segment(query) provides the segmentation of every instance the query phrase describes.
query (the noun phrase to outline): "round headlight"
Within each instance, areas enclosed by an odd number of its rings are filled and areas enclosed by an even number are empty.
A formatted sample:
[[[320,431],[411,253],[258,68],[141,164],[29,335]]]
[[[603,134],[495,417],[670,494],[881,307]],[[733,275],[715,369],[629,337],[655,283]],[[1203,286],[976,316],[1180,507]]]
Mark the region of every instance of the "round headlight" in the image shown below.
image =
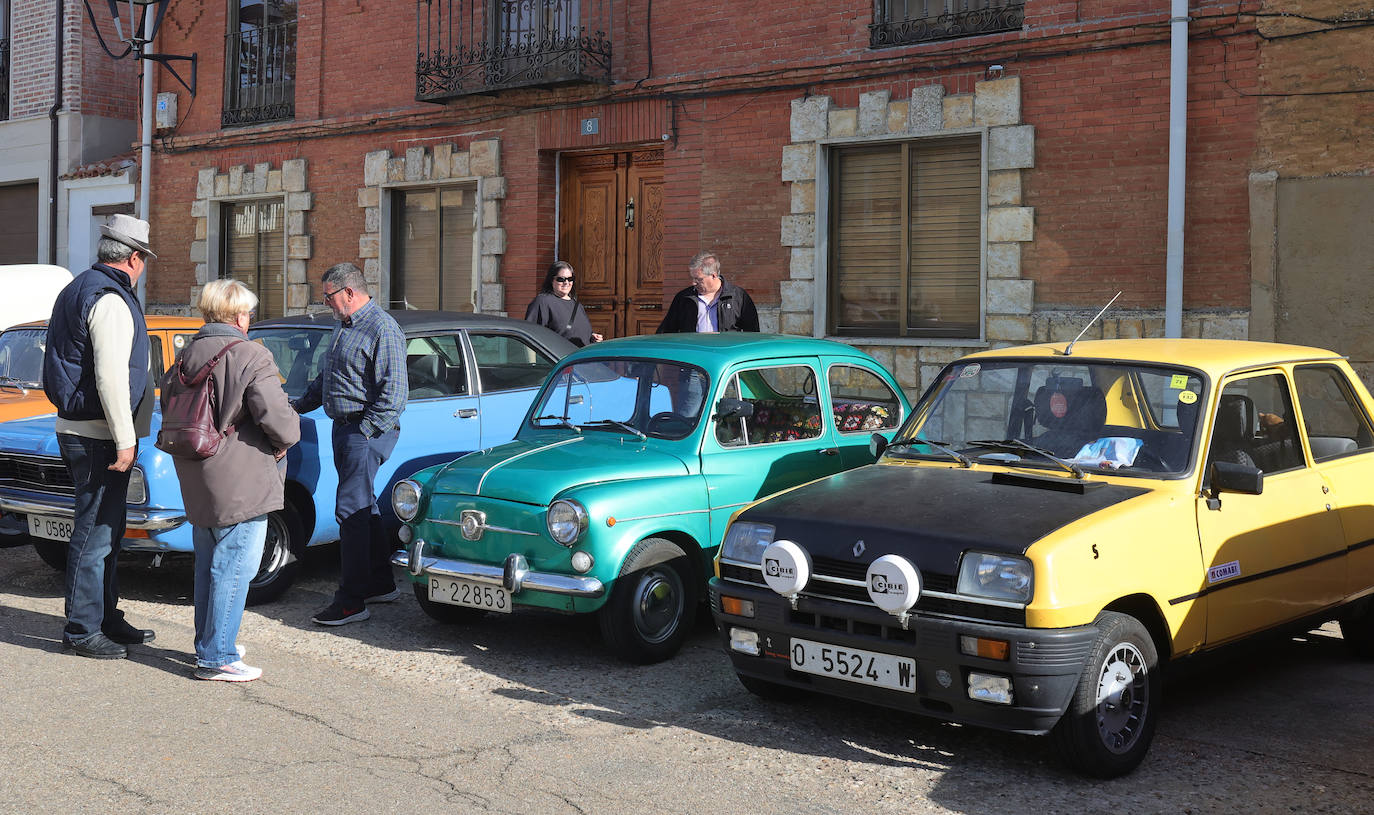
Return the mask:
[[[587,527],[587,514],[581,504],[572,500],[563,499],[554,502],[550,505],[546,519],[547,527],[551,537],[557,542],[566,546],[572,545]]]
[[[392,494],[392,506],[398,517],[403,521],[411,521],[417,515],[421,496],[421,486],[414,481],[406,479],[399,482],[394,486]]]

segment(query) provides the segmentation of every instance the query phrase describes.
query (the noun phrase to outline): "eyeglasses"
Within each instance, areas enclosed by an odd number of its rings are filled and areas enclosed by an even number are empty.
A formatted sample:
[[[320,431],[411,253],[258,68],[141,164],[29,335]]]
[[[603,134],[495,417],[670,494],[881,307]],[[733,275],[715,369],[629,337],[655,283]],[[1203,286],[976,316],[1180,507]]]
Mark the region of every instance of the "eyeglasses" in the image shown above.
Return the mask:
[[[571,283],[574,281],[574,277],[569,276],[567,277],[560,276],[554,278],[555,282],[562,282]]]
[[[337,289],[331,292],[323,292],[323,299],[327,304],[331,299],[331,298],[341,293],[342,292],[346,291],[346,287],[344,288]]]

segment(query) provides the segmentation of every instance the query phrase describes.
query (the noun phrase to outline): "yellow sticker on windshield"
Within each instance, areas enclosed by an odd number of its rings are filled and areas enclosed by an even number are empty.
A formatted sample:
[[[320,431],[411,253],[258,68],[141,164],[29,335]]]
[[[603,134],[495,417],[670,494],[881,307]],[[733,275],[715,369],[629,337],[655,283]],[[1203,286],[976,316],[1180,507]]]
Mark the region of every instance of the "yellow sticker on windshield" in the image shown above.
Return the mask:
[[[1169,388],[1181,390],[1187,388],[1190,376],[1181,374],[1176,374],[1171,377]]]
[[[1191,391],[1181,391],[1178,397],[1178,401],[1183,404],[1192,404],[1198,399],[1197,394]]]

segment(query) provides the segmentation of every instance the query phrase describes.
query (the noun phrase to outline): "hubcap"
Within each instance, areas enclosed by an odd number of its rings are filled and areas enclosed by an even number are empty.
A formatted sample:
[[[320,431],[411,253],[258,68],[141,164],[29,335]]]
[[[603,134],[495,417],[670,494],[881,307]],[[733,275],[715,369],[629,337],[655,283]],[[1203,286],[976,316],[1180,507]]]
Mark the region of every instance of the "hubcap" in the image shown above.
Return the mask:
[[[1098,682],[1096,709],[1096,722],[1100,738],[1107,749],[1118,754],[1128,752],[1139,739],[1148,711],[1149,677],[1144,656],[1133,644],[1124,642],[1116,645],[1104,660]]]
[[[277,574],[289,561],[290,553],[289,540],[284,526],[274,514],[269,514],[262,558],[258,572],[251,582],[251,586],[262,586],[274,580]]]
[[[683,586],[677,573],[671,569],[659,567],[648,570],[643,574],[637,586],[634,605],[635,627],[643,639],[651,643],[663,642],[674,633],[680,622],[683,606]]]

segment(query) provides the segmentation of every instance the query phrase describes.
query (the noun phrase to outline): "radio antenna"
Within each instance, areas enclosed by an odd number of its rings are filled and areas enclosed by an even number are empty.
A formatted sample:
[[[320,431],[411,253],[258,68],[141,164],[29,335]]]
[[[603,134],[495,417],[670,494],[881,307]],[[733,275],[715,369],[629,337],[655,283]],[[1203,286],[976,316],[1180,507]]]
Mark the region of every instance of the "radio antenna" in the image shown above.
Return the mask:
[[[1116,295],[1090,320],[1078,334],[1068,345],[1063,352],[1063,355],[1070,356],[1074,345],[1092,325],[1100,319],[1122,293],[1122,291],[1118,291]]]

